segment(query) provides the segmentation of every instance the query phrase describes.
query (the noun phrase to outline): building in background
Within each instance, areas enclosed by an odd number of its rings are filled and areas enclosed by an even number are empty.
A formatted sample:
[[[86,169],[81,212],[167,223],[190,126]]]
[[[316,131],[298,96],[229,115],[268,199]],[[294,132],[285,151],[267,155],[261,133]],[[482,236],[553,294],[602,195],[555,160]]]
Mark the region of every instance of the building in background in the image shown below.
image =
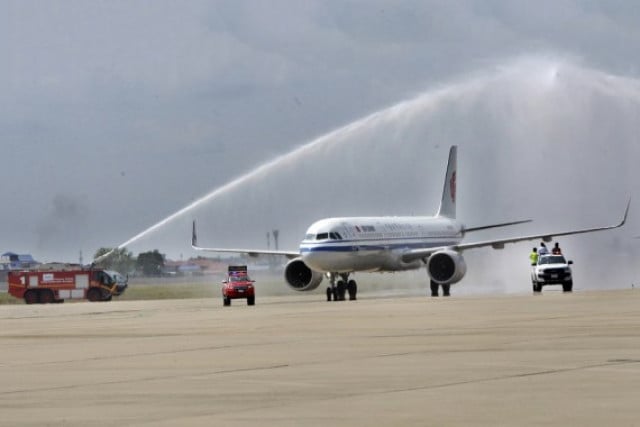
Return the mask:
[[[11,270],[30,269],[35,267],[41,264],[33,258],[30,254],[18,254],[11,252],[6,252],[0,256],[0,270],[6,271]]]

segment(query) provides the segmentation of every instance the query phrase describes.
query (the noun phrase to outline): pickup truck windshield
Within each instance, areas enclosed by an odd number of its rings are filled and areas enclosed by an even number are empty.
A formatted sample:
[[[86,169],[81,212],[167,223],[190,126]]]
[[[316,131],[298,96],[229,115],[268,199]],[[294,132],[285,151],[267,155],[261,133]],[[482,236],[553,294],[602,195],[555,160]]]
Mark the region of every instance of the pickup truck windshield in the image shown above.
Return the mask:
[[[561,255],[554,255],[550,256],[544,256],[540,257],[538,263],[539,265],[544,264],[565,264],[567,263],[565,258]]]

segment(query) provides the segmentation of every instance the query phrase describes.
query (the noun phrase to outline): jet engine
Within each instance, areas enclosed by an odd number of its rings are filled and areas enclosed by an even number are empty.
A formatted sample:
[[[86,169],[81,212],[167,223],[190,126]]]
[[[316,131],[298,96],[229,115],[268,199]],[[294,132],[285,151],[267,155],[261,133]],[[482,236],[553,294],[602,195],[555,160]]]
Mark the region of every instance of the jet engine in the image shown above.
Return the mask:
[[[316,289],[322,281],[323,277],[322,273],[317,272],[312,270],[303,262],[301,258],[295,258],[287,263],[284,270],[285,279],[289,287],[297,291],[310,291]]]
[[[439,284],[451,284],[456,283],[462,279],[466,272],[466,264],[462,256],[457,252],[450,250],[443,250],[433,254],[428,258],[427,267],[428,274],[433,281]]]

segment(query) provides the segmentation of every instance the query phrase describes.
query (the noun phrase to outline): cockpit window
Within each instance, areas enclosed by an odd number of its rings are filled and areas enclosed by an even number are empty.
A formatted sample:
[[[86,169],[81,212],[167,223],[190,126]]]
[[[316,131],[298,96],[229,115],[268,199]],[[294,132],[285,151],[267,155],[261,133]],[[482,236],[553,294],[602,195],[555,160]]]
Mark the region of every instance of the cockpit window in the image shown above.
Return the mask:
[[[325,232],[323,233],[314,234],[310,233],[305,235],[305,240],[326,240],[330,239],[335,240],[341,240],[343,239],[341,235],[339,233],[335,232]]]

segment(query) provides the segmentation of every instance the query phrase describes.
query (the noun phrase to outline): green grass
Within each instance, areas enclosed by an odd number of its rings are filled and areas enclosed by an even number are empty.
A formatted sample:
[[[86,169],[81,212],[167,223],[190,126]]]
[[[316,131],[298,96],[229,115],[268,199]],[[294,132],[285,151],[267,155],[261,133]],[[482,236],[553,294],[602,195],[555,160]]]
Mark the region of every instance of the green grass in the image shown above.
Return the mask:
[[[11,304],[24,304],[23,300],[20,300],[15,298],[7,293],[2,292],[1,294],[0,292],[0,305]]]
[[[190,283],[136,284],[134,283],[129,285],[124,294],[115,298],[121,300],[146,300],[169,299],[181,299],[208,298],[218,296],[220,292],[219,287],[204,283]]]

